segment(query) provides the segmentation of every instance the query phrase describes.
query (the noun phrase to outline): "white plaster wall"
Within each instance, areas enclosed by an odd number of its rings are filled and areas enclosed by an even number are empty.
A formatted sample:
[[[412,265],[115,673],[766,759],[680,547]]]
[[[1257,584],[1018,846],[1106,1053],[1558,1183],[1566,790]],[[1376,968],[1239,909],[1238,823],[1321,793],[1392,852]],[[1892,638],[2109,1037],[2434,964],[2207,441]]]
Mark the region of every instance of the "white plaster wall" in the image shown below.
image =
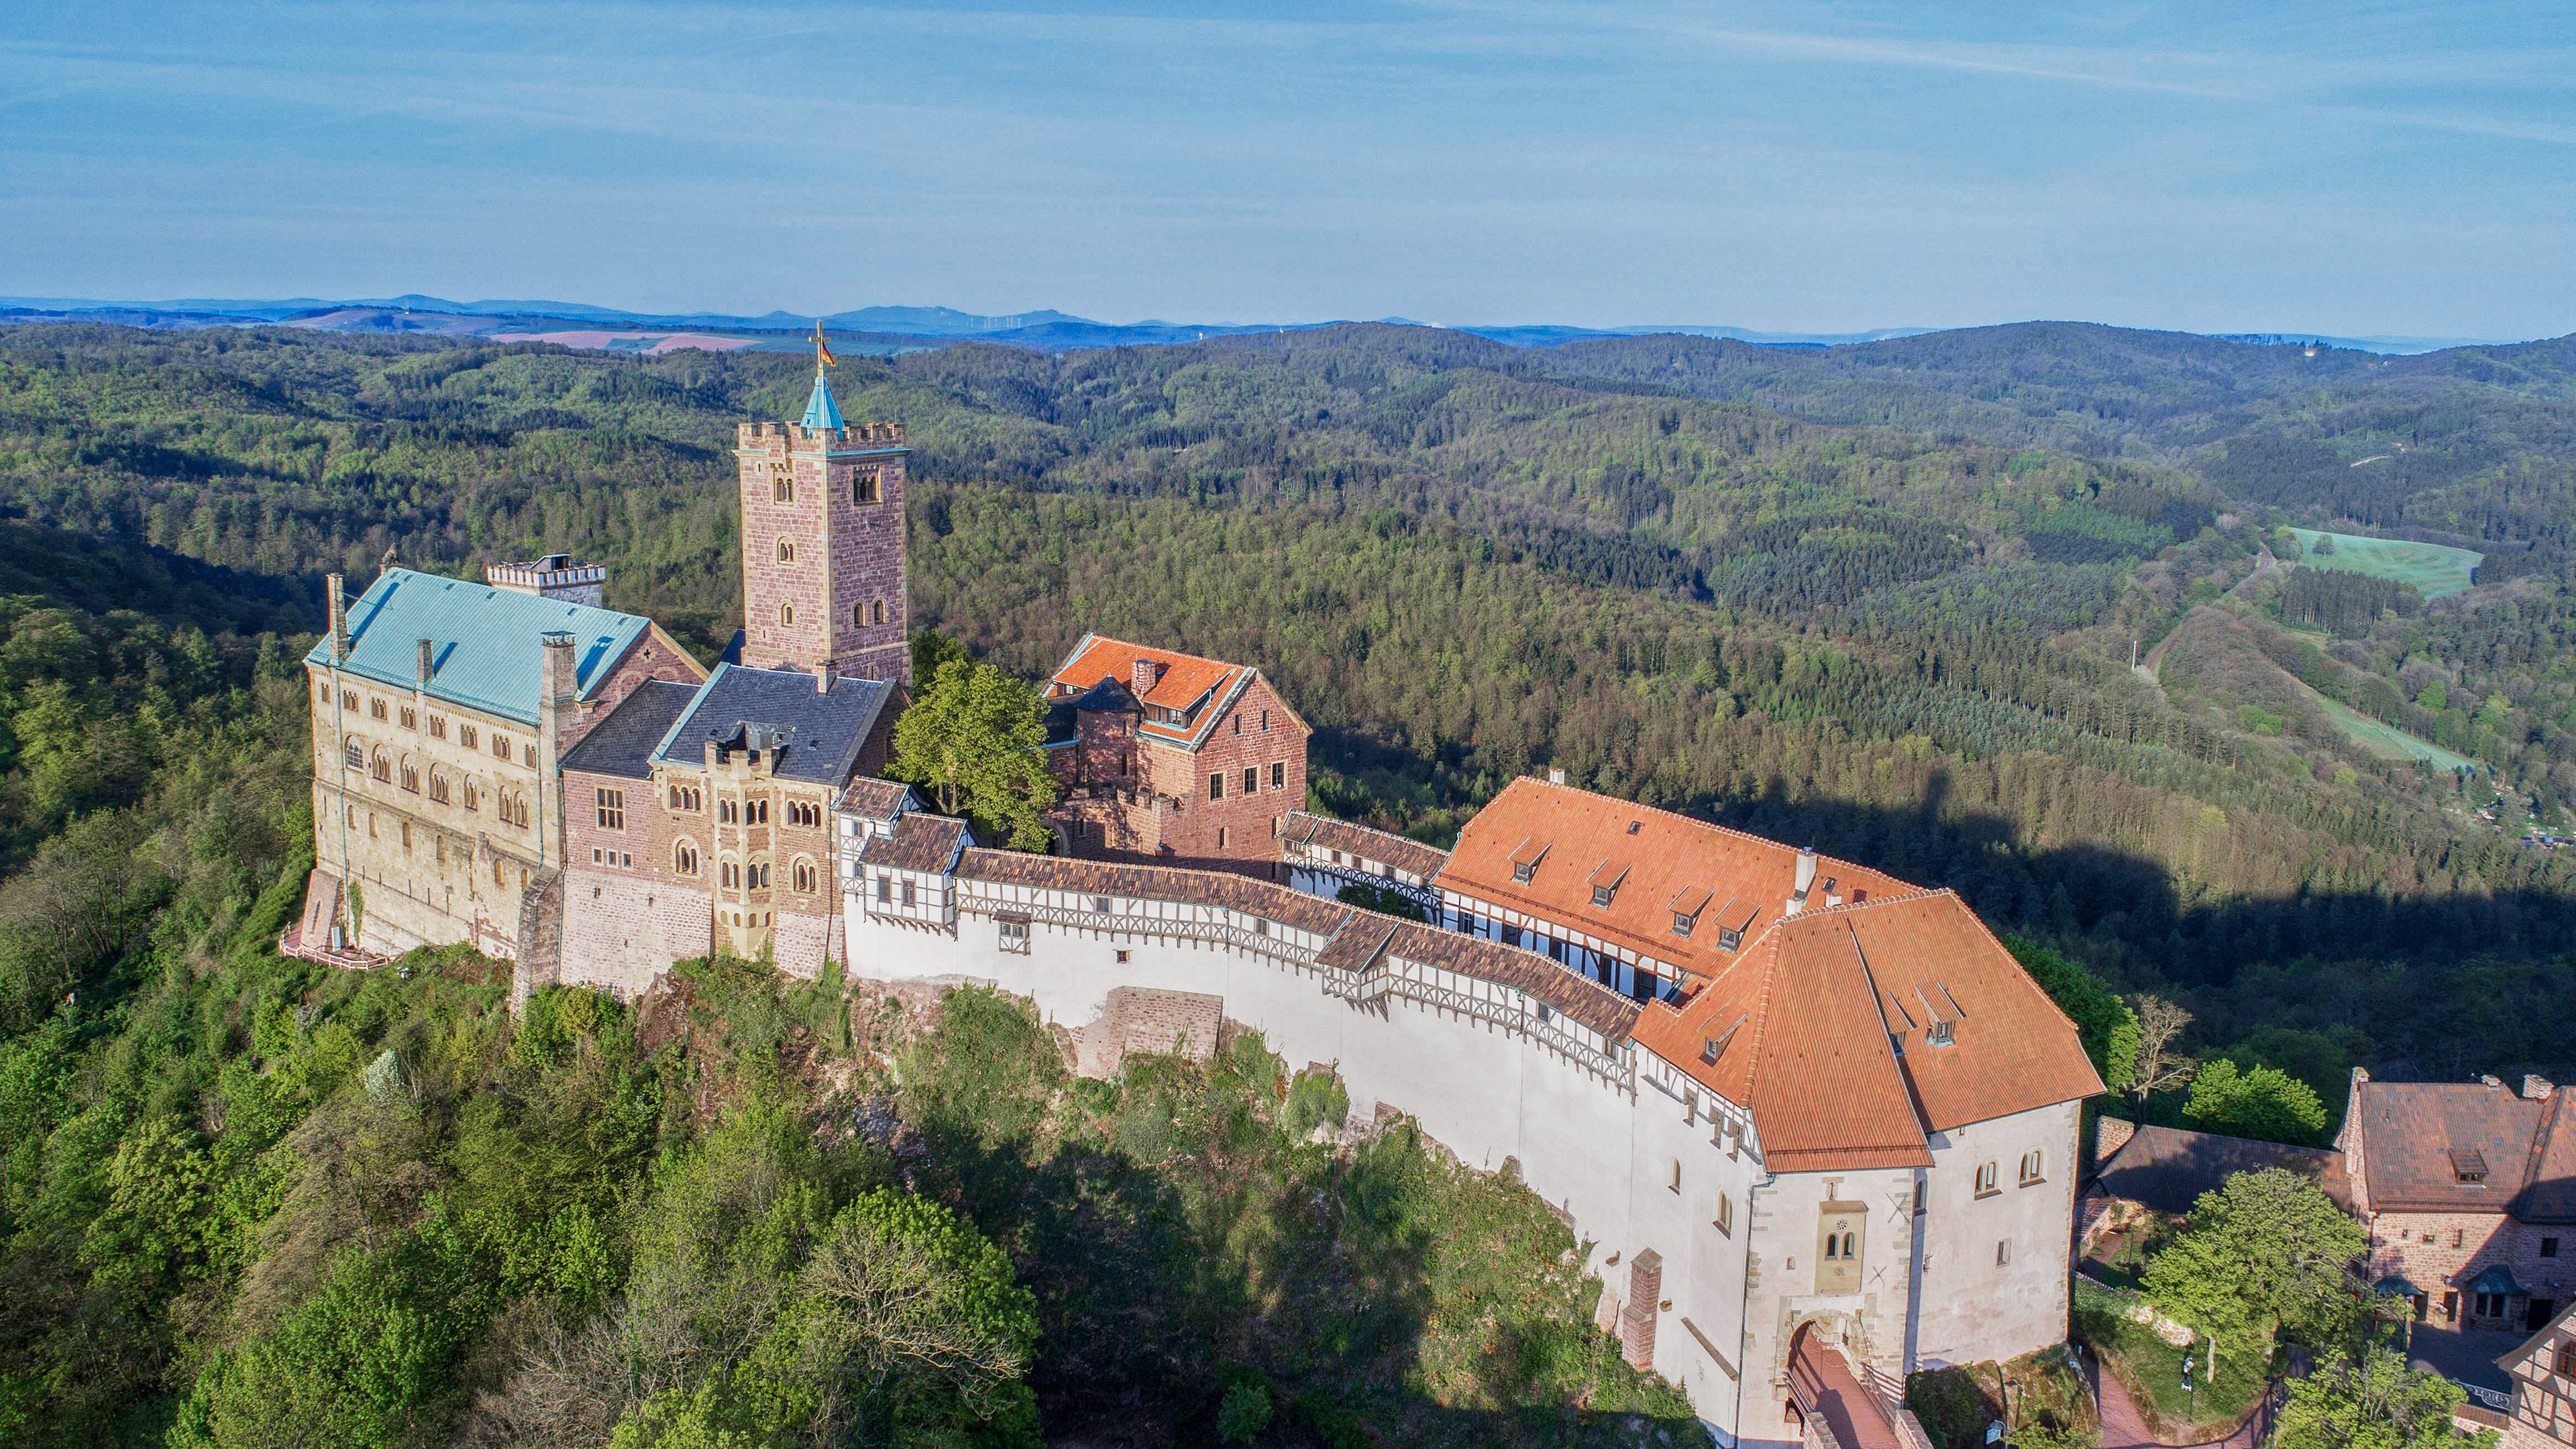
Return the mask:
[[[1625,1239],[1609,1246],[1623,1253],[1620,1264],[1602,1270],[1607,1290],[1625,1297],[1636,1253],[1652,1248],[1663,1260],[1661,1297],[1674,1307],[1658,1314],[1653,1367],[1685,1388],[1704,1421],[1730,1439],[1737,1433],[1747,1352],[1743,1316],[1752,1224],[1749,1197],[1763,1173],[1751,1150],[1729,1153],[1704,1092],[1690,1105],[1642,1081],[1626,1123],[1632,1165],[1626,1179]],[[1715,1224],[1721,1194],[1732,1199],[1731,1231],[1721,1232]],[[1693,1327],[1725,1358],[1723,1364],[1698,1342]],[[1675,1163],[1680,1167],[1680,1191],[1673,1190]]]
[[[2069,1102],[1983,1122],[1931,1137],[1933,1160],[1926,1193],[1922,1306],[1917,1331],[1917,1359],[1924,1366],[2003,1360],[2063,1341],[2067,1324],[2074,1172],[2080,1104]],[[2043,1152],[2042,1181],[2025,1187],[2016,1180],[2019,1159],[2033,1149]],[[1988,1160],[1997,1164],[1997,1191],[1980,1199],[1974,1190],[1976,1168]],[[1998,1268],[1994,1251],[1999,1240],[2012,1243],[2011,1263]]]

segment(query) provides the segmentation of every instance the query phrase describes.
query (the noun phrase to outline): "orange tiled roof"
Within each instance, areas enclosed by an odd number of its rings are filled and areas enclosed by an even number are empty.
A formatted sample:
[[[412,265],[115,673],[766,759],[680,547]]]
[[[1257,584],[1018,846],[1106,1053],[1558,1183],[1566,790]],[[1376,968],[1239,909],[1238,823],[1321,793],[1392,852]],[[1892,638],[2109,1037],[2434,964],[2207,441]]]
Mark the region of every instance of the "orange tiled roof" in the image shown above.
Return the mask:
[[[1766,1162],[1781,1172],[1929,1164],[1926,1134],[2092,1095],[2102,1090],[2071,1024],[1953,892],[1919,890],[1846,862],[1820,859],[1816,885],[1800,913],[1786,914],[1798,853],[1787,846],[1599,795],[1527,779],[1515,782],[1469,824],[1437,883],[1614,941],[1682,966],[1702,981],[1682,1000],[1647,1005],[1633,1029],[1636,1041],[1698,1082],[1752,1112]],[[1689,940],[1671,935],[1673,900],[1694,903],[1710,897]],[[1710,922],[1750,919],[1740,952],[1720,950]],[[1591,905],[1594,880],[1620,882],[1609,908]],[[1532,882],[1513,882],[1512,861],[1540,857]],[[1826,906],[1825,880],[1833,879],[1846,904]],[[1950,1043],[1936,1046],[1926,1034],[1946,1022]]]
[[[1526,777],[1513,781],[1467,824],[1435,884],[1567,925],[1707,977],[1722,973],[1737,959],[1718,945],[1717,922],[1741,927],[1747,948],[1782,911],[1793,887],[1798,852],[1791,846],[1603,795]],[[1822,904],[1828,878],[1852,902],[1912,889],[1890,877],[1846,862],[1821,857],[1812,905]],[[1514,882],[1515,857],[1545,850],[1531,882]],[[1592,905],[1595,874],[1606,883],[1624,871],[1608,908]],[[1698,912],[1698,923],[1687,940],[1672,932],[1675,909]]]
[[[1158,679],[1140,698],[1140,703],[1184,711],[1203,697],[1213,695],[1220,698],[1250,672],[1242,666],[1088,633],[1052,678],[1057,685],[1084,691],[1108,678],[1133,692],[1133,663],[1142,657],[1158,666]]]

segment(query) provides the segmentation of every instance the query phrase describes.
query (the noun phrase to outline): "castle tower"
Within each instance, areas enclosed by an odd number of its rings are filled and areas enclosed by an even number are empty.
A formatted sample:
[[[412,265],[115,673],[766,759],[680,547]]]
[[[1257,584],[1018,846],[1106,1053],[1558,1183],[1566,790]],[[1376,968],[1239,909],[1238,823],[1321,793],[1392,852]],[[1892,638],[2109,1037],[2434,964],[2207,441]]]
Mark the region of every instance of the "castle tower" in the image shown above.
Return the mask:
[[[739,425],[738,448],[745,634],[741,663],[757,668],[832,669],[843,674],[911,683],[905,526],[905,458],[902,423],[845,424],[824,374],[834,363],[816,327],[817,374],[802,422]]]

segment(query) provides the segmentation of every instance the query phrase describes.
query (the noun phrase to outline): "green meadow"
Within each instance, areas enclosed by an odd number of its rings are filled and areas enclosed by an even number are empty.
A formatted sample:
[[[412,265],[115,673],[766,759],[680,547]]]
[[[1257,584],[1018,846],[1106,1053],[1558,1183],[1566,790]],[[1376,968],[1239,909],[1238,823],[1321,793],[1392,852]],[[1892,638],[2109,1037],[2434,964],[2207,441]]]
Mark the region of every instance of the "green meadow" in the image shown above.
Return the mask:
[[[2484,557],[2478,552],[2441,545],[2293,528],[2302,550],[2300,566],[2360,573],[2411,585],[2427,600],[2468,589],[2474,583],[2474,572]],[[2333,553],[2321,556],[2315,551],[2319,538],[2333,539]]]

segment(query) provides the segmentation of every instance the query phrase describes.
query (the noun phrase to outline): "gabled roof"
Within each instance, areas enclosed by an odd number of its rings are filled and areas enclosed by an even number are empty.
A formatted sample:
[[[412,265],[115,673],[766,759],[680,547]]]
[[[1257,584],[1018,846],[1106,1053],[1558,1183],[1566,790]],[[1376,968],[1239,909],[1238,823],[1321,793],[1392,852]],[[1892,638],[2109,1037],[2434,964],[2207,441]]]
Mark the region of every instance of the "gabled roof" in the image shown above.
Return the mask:
[[[2359,1132],[2364,1195],[2371,1210],[2505,1213],[2527,1222],[2576,1223],[2576,1125],[2566,1107],[2567,1088],[2537,1100],[2485,1083],[2403,1083],[2366,1080],[2355,1084],[2352,1127]],[[2464,1173],[2483,1174],[2477,1182],[2463,1180]]]
[[[700,690],[697,684],[647,679],[603,718],[597,721],[561,762],[564,771],[580,771],[617,778],[650,780],[652,754]]]
[[[1195,749],[1208,738],[1229,706],[1259,673],[1244,666],[1086,633],[1051,677],[1054,685],[1103,700],[1101,705],[1079,704],[1081,708],[1114,707],[1114,697],[1094,693],[1104,681],[1116,684],[1121,692],[1147,707],[1139,724],[1140,738]],[[1140,696],[1134,689],[1134,666],[1140,658],[1156,666],[1157,678]],[[1187,712],[1199,705],[1198,715],[1181,725],[1155,719],[1153,709]],[[1306,733],[1309,727],[1282,703],[1286,724]]]
[[[1513,781],[1469,821],[1435,882],[1441,887],[1567,925],[1661,961],[1714,977],[1737,959],[1718,945],[1718,926],[1741,927],[1748,947],[1763,926],[1780,915],[1793,889],[1799,851],[1790,846],[1611,797],[1526,777]],[[1829,878],[1847,901],[1861,902],[1913,889],[1881,873],[1821,857],[1813,903],[1821,906]],[[1608,907],[1594,906],[1590,874],[1605,860],[1632,867]],[[1702,914],[1688,939],[1673,933],[1675,903],[1705,897],[1726,905],[1719,915]],[[1514,866],[1536,861],[1528,882],[1516,882]]]
[[[1399,835],[1305,811],[1291,811],[1281,829],[1281,839],[1346,853],[1364,859],[1379,862],[1429,881],[1442,867],[1448,858],[1446,852]]]
[[[851,781],[834,808],[846,813],[880,821],[894,818],[899,813],[911,808],[912,794],[909,786],[899,782],[870,777],[860,777]]]
[[[839,787],[849,780],[868,739],[897,688],[892,681],[837,677],[828,693],[818,690],[814,673],[719,664],[649,757],[654,764],[703,766],[705,741],[713,740],[731,747],[758,747],[776,751],[775,774],[780,778]]]
[[[2111,1196],[2137,1202],[2158,1212],[2188,1214],[2203,1193],[2218,1189],[2235,1173],[2273,1168],[2292,1171],[2310,1180],[2346,1211],[2353,1206],[2342,1153],[2152,1125],[2141,1125],[2099,1170],[2096,1184]]]
[[[425,693],[430,697],[535,726],[542,683],[544,633],[560,631],[573,635],[577,698],[592,698],[614,665],[651,626],[643,617],[392,567],[346,607],[352,650],[340,667],[347,672],[404,692],[415,687],[418,640],[432,640],[433,673]],[[330,666],[328,634],[305,657],[309,665]]]
[[[1788,915],[1800,853],[1788,846],[1604,796],[1525,779],[1511,785],[1468,824],[1437,884],[1683,966],[1694,983],[1680,999],[1647,1004],[1635,1023],[1635,1040],[1696,1081],[1751,1112],[1765,1162],[1780,1172],[1929,1164],[1927,1134],[2087,1097],[2103,1090],[2072,1024],[1953,892],[1916,890],[1875,871],[1821,858],[1807,906]],[[1593,887],[1626,871],[1609,907],[1593,906]],[[1739,952],[1718,947],[1719,924],[1747,927]],[[1690,938],[1672,934],[1673,915],[1701,907]],[[1513,881],[1513,862],[1537,862],[1530,882]],[[1945,1045],[1928,1035],[1936,1022],[1947,1025]],[[1828,906],[1827,879],[1846,904]]]
[[[920,872],[945,872],[957,860],[960,850],[974,844],[963,819],[909,812],[902,815],[891,834],[875,836],[865,843],[858,858],[862,864],[884,868]]]

